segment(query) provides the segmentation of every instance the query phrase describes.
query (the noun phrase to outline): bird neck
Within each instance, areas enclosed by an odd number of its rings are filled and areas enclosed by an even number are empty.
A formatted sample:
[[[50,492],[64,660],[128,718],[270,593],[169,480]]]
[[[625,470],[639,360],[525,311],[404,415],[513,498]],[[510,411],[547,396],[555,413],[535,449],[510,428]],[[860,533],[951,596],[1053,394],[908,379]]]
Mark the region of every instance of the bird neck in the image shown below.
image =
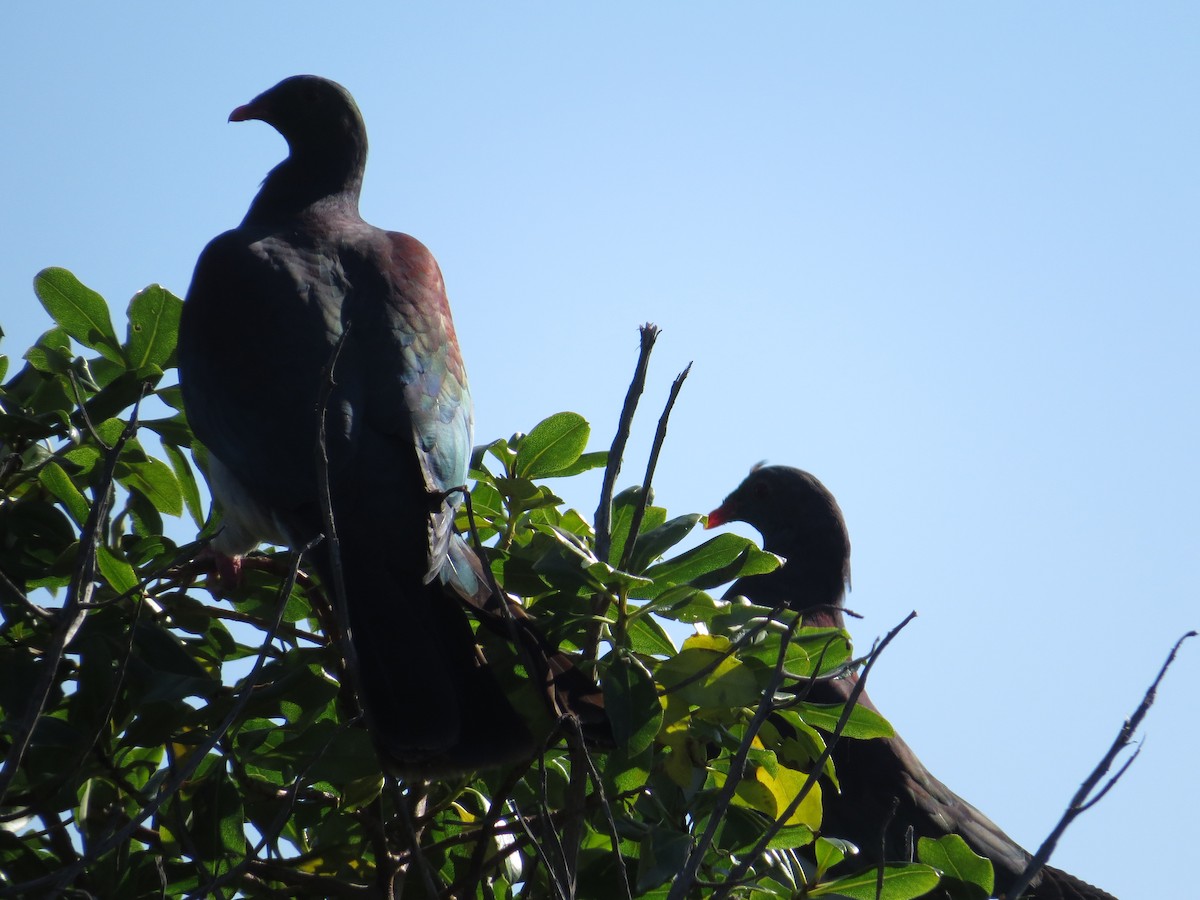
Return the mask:
[[[846,578],[846,560],[841,547],[821,545],[821,536],[787,530],[763,535],[763,549],[783,557],[786,561],[780,569],[755,577],[760,580],[760,589],[783,600],[793,609],[803,612],[805,625],[843,627],[841,604],[844,598]]]
[[[830,628],[836,628],[841,629],[845,627],[845,623],[843,611],[840,605],[809,608],[803,612],[802,624],[809,627]]]
[[[333,155],[294,153],[269,172],[247,213],[243,224],[263,224],[301,217],[307,212],[320,213],[329,210],[357,215],[365,162],[365,147],[361,154],[352,151]]]

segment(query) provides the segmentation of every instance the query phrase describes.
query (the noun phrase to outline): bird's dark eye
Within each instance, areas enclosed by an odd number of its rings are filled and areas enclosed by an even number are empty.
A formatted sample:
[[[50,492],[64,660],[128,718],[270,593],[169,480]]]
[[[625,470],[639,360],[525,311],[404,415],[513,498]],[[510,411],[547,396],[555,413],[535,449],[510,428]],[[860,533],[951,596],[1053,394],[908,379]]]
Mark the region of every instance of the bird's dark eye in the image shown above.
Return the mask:
[[[757,499],[765,499],[769,496],[770,492],[766,484],[760,482],[753,485],[752,489],[754,494]]]

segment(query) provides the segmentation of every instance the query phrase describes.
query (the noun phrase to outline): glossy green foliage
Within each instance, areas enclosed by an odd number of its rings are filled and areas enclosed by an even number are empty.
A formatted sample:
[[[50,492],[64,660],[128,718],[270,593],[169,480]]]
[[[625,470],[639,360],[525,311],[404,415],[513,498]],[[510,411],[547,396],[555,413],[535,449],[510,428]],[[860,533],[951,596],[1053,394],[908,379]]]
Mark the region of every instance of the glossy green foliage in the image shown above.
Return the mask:
[[[457,523],[478,542],[500,586],[524,605],[546,634],[602,683],[616,747],[586,750],[569,724],[551,722],[512,647],[481,631],[481,641],[547,739],[545,754],[520,766],[437,782],[398,782],[383,773],[345,684],[343,657],[329,635],[326,594],[289,551],[279,549],[249,557],[236,584],[223,583],[202,541],[219,523],[201,497],[202,449],[194,444],[172,374],[181,301],[156,285],[132,298],[120,339],[104,300],[63,269],[48,269],[35,279],[35,293],[54,322],[14,372],[0,359],[0,491],[0,895],[142,897],[408,896],[575,897],[665,896],[694,853],[702,853],[684,896],[708,895],[742,863],[746,894],[910,898],[937,886],[941,870],[984,895],[991,873],[952,841],[921,846],[921,862],[863,872],[847,844],[821,832],[821,794],[838,788],[825,746],[842,712],[802,701],[805,679],[832,676],[853,665],[848,635],[837,629],[800,628],[747,603],[721,601],[717,588],[740,576],[771,571],[779,560],[728,532],[687,544],[701,516],[672,516],[638,486],[609,497],[611,532],[601,541],[588,514],[564,507],[553,481],[608,465],[582,415],[558,412],[523,433],[476,448],[470,504]],[[863,708],[848,718],[843,741],[890,735],[888,723]],[[701,627],[677,647],[664,622]],[[694,849],[712,824],[712,840]]]

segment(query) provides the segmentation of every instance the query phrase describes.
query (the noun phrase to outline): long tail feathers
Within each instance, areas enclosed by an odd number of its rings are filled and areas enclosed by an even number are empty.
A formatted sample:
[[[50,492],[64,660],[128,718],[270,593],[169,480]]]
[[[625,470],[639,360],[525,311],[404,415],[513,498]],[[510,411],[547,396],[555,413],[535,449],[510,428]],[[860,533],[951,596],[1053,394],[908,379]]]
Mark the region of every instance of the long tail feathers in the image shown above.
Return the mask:
[[[613,746],[614,738],[606,712],[601,688],[577,666],[572,658],[549,642],[525,608],[507,596],[497,597],[491,588],[478,555],[456,534],[451,539],[443,578],[448,587],[474,609],[479,622],[501,638],[517,640],[537,679],[552,714],[557,718],[570,714],[577,719],[585,739],[593,746],[605,748]]]
[[[482,659],[464,608],[447,597],[441,583],[424,584],[417,575],[399,584],[397,573],[373,559],[345,558],[343,562],[349,622],[357,663],[358,686],[374,738],[384,759],[400,774],[433,776],[513,763],[531,757],[537,746],[527,725],[511,704],[495,675]]]

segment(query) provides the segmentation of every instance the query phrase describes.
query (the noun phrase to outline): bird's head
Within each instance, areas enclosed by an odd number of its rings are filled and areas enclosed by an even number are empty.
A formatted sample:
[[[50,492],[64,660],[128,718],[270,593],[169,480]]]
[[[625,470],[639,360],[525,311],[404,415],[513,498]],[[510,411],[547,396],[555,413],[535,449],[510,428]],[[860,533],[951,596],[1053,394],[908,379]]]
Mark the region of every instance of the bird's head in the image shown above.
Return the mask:
[[[707,518],[706,528],[711,528],[734,521],[746,522],[761,533],[764,547],[788,556],[798,548],[787,546],[799,540],[808,545],[816,543],[837,550],[844,546],[847,557],[849,552],[849,541],[842,513],[834,497],[817,478],[805,471],[794,467],[758,464],[746,478]]]
[[[366,148],[366,133],[361,114],[351,94],[338,83],[315,75],[297,75],[285,79],[244,105],[238,107],[228,116],[231,122],[258,120],[271,124],[287,141],[293,156],[326,147],[345,146],[347,141],[359,145],[364,157]]]

